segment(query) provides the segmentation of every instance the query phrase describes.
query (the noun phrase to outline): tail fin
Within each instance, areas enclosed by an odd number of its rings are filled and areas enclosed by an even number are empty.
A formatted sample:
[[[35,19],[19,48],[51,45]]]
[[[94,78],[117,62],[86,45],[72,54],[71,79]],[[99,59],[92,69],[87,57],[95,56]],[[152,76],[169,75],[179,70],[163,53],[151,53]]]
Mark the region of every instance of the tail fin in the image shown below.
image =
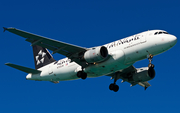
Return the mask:
[[[34,61],[36,70],[37,69],[42,67],[55,61],[56,61],[52,56],[47,49],[37,45],[34,45],[33,47]]]

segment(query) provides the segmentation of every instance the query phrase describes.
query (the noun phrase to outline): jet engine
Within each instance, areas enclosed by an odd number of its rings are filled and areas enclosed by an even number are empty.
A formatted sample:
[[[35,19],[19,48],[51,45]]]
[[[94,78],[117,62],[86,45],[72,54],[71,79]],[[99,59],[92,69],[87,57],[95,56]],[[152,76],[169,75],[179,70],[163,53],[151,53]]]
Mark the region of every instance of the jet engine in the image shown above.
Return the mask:
[[[108,56],[108,51],[106,47],[102,46],[94,48],[93,48],[89,50],[84,53],[84,59],[89,63],[101,62],[105,60],[106,60],[106,59]]]
[[[144,68],[139,68],[137,69],[137,73],[133,74],[132,79],[134,80],[132,81],[139,82],[143,82],[148,81],[154,78],[155,76],[155,70],[153,68],[143,67]]]

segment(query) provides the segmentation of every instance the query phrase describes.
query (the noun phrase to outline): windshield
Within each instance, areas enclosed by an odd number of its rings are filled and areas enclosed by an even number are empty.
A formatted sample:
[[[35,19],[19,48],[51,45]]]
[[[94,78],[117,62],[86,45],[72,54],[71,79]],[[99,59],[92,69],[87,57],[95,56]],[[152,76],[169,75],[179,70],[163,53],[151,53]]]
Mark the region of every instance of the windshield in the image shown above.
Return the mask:
[[[159,31],[161,32],[155,32],[154,35],[163,34],[168,34],[170,33],[163,31]]]

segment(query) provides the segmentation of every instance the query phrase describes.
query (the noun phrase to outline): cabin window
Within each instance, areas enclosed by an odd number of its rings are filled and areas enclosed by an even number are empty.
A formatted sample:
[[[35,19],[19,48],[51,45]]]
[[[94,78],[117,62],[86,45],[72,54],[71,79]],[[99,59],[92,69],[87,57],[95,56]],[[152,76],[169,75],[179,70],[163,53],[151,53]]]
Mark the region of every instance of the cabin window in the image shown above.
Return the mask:
[[[54,64],[57,64],[58,61],[55,61]]]

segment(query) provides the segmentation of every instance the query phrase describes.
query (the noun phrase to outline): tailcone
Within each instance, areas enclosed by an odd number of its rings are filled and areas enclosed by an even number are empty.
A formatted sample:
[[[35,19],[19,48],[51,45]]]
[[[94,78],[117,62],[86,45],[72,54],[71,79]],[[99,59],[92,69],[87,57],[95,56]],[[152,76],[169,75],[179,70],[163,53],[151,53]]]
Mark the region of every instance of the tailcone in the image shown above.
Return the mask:
[[[31,73],[26,76],[26,80],[32,80],[32,74]]]
[[[40,78],[40,74],[34,74],[30,73],[26,76],[26,80],[39,80]]]

